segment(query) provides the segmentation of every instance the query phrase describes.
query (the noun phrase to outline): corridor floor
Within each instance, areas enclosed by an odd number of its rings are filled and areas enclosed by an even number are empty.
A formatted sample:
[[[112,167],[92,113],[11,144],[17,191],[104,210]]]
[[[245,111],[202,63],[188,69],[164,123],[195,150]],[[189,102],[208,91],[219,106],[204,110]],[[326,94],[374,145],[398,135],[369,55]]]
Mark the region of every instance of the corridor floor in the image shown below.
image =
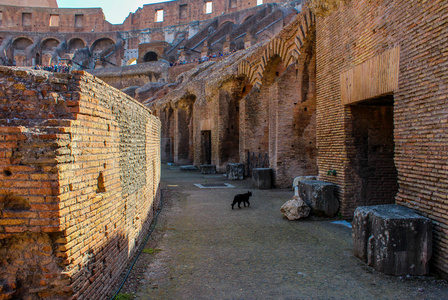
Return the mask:
[[[397,277],[384,275],[366,266],[352,255],[351,229],[327,219],[310,219],[298,221],[289,221],[283,218],[279,210],[282,204],[292,197],[293,191],[284,189],[262,190],[252,189],[250,180],[238,181],[229,181],[222,175],[203,175],[198,172],[182,172],[177,168],[163,165],[162,186],[164,190],[164,205],[154,232],[121,291],[121,295],[139,299],[448,299],[448,286],[445,281],[431,277]],[[232,210],[230,205],[235,194],[251,190],[251,207]],[[198,188],[194,183],[229,183],[235,188]]]

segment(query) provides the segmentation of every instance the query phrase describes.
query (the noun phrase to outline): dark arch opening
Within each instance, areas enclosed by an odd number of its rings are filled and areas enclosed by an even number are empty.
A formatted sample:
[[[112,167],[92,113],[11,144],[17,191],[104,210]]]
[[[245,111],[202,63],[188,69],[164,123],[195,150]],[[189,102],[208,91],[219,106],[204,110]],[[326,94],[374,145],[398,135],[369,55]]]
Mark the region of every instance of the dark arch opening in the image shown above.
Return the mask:
[[[156,52],[151,51],[147,53],[146,53],[143,59],[144,63],[145,62],[157,61],[158,60],[158,56]]]

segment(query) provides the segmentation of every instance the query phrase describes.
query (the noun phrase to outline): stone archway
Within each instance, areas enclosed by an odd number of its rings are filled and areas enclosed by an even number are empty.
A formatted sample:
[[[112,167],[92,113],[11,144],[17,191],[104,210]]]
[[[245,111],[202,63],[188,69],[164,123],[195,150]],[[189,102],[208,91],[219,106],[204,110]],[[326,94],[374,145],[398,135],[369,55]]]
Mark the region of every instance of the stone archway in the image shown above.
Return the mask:
[[[33,41],[31,39],[24,37],[19,37],[13,41],[12,48],[13,56],[15,63],[16,66],[28,66],[26,53],[26,49],[30,46],[33,45]]]
[[[70,40],[68,46],[68,52],[73,55],[76,51],[85,47],[86,45],[84,41],[82,39],[78,38],[74,38]]]
[[[153,51],[150,51],[146,53],[143,58],[143,62],[147,62],[158,61],[158,55],[157,53]]]
[[[60,42],[57,39],[53,38],[47,38],[49,39],[45,39],[41,44],[41,47],[42,63],[45,67],[58,62],[52,62],[52,55],[54,51],[58,46]]]

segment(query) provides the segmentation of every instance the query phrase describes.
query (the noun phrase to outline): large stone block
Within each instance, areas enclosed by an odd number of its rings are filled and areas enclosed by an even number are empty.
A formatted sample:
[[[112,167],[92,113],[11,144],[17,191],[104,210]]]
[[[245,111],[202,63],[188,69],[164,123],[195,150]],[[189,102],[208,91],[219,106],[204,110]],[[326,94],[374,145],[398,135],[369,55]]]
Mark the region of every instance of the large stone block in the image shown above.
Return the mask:
[[[358,207],[354,213],[353,228],[354,255],[362,260],[377,270],[386,274],[393,275],[425,275],[429,273],[429,262],[432,252],[432,225],[429,219],[419,215],[414,211],[408,208],[397,205],[379,205],[375,206],[368,206]]]
[[[254,168],[252,171],[252,179],[253,187],[259,189],[271,189],[272,187],[272,169],[268,168]]]
[[[208,165],[201,165],[200,168],[201,174],[216,174],[216,167],[215,165],[211,165],[207,164]]]
[[[243,180],[244,178],[244,164],[240,163],[229,163],[226,165],[226,169],[227,179],[232,180]]]
[[[299,182],[299,195],[311,209],[311,213],[318,216],[334,216],[337,212],[339,208],[339,204],[338,200],[334,196],[334,190],[335,186],[333,184],[317,180],[303,180]]]
[[[300,181],[305,180],[317,180],[317,176],[300,176],[295,178],[294,177],[293,184],[294,196],[299,196],[298,188],[299,184]]]
[[[199,169],[195,166],[191,165],[184,165],[186,166],[181,166],[180,169],[180,171],[190,172],[191,171],[196,171]]]

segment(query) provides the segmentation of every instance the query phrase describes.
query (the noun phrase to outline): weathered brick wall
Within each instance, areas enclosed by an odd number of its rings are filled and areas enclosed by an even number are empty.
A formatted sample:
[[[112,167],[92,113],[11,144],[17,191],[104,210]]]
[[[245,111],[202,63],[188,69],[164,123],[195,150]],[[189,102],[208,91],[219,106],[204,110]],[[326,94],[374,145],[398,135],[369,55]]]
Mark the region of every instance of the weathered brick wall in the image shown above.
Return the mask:
[[[32,7],[27,7],[0,5],[0,10],[3,14],[0,29],[9,31],[42,32],[89,32],[93,30],[98,31],[111,31],[115,27],[105,20],[104,14],[101,8],[85,8],[79,9]],[[55,15],[59,16],[59,22],[58,26],[50,26],[50,15]],[[23,13],[31,15],[30,23],[22,23],[22,17]],[[77,20],[82,20],[82,22],[75,26],[75,15],[83,15]]]
[[[2,260],[0,275],[4,294],[14,298],[27,296],[50,297],[61,297],[74,296],[89,299],[102,299],[106,296],[149,226],[159,198],[160,162],[160,121],[140,104],[124,94],[92,76],[81,72],[74,75],[24,72],[2,68],[0,77],[1,85],[0,93],[2,110],[0,147],[2,179],[0,189],[0,235]]]
[[[129,30],[133,28],[161,27],[171,25],[177,25],[192,22],[208,20],[221,15],[248,9],[257,10],[257,2],[249,0],[240,0],[236,1],[230,0],[219,1],[215,0],[206,1],[198,0],[179,0],[177,1],[172,1],[145,5],[127,18],[123,24],[123,30]],[[155,15],[157,10],[164,10],[164,15],[163,22],[155,22]],[[254,14],[254,11],[249,10],[238,18],[240,22],[247,17]],[[212,13],[207,14],[205,10],[205,2],[212,2]],[[284,3],[284,0],[277,1],[273,0],[264,0],[263,3]],[[231,7],[231,2],[237,2],[235,7]],[[181,9],[186,9],[186,14],[181,14]]]
[[[354,106],[342,104],[341,91],[341,74],[382,54],[387,50],[399,47],[398,85],[393,94],[393,135],[395,146],[394,161],[398,176],[398,191],[395,198],[396,202],[414,209],[433,220],[434,224],[434,244],[433,265],[444,272],[448,272],[448,252],[446,231],[448,224],[446,200],[448,193],[447,176],[448,164],[446,146],[448,139],[446,125],[448,105],[446,91],[448,60],[446,44],[448,33],[445,24],[448,14],[448,2],[436,0],[421,2],[379,0],[371,2],[351,0],[326,16],[319,16],[317,22],[317,136],[319,153],[318,162],[321,179],[337,184],[343,215],[350,217],[358,202],[355,192],[360,189],[353,180],[351,161],[357,152],[351,128],[356,117],[353,113]],[[337,176],[326,175],[329,169],[337,170]],[[397,63],[397,58],[390,63]]]
[[[153,61],[155,62],[142,63],[134,65],[119,67],[113,67],[90,70],[87,72],[99,78],[108,84],[118,89],[122,89],[133,86],[143,86],[150,82],[157,82],[162,79],[168,83],[170,69],[168,63],[163,61]]]

